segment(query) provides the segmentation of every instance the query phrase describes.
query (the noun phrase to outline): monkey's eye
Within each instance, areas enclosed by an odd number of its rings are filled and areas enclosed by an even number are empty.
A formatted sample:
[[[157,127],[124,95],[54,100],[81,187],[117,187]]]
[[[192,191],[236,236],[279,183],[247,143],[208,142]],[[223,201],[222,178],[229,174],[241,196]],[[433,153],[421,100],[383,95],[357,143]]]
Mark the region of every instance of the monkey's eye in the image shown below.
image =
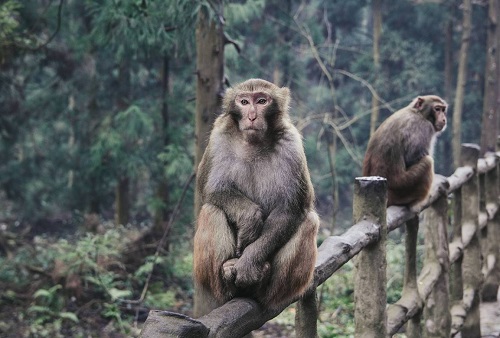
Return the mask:
[[[243,105],[245,105],[249,104],[249,101],[245,99],[243,99],[239,102]]]
[[[263,98],[260,98],[257,102],[257,104],[266,104],[267,102],[267,100]]]

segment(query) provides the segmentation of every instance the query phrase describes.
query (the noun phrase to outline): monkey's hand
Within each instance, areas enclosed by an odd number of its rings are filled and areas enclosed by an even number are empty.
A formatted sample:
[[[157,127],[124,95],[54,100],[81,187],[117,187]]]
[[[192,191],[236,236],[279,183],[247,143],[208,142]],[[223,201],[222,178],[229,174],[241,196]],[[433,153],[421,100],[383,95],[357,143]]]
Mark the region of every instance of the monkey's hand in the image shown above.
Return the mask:
[[[227,284],[234,284],[234,282],[236,275],[236,270],[234,266],[238,260],[237,258],[232,258],[225,262],[224,262],[222,267],[223,269],[223,278]]]
[[[236,273],[235,285],[239,288],[243,288],[251,286],[257,284],[261,282],[267,277],[270,272],[270,266],[269,262],[265,262],[261,263],[255,261],[249,260],[243,255],[236,263],[234,266]]]
[[[262,211],[258,205],[253,205],[253,206],[245,210],[238,216],[237,221],[238,234],[237,237],[237,247],[236,256],[239,257],[242,255],[243,251],[247,246],[255,241],[260,235],[264,224]]]

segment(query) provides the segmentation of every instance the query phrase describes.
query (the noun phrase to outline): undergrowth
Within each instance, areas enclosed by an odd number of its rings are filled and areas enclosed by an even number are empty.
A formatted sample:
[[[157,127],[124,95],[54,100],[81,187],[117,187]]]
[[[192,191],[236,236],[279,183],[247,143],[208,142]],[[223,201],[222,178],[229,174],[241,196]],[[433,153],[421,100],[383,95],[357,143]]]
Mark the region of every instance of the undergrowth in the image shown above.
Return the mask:
[[[0,256],[0,287],[2,291],[0,299],[0,337],[99,337],[111,332],[113,337],[137,337],[141,329],[139,323],[144,321],[150,309],[168,309],[176,311],[190,309],[192,293],[191,276],[192,257],[188,255],[179,255],[175,250],[160,257],[154,265],[152,257],[147,257],[142,265],[132,271],[124,262],[124,257],[132,238],[137,237],[137,231],[114,226],[100,234],[87,233],[72,239],[54,239],[46,237],[36,237],[21,246],[9,257]],[[139,301],[147,277],[153,267],[155,269],[143,301]],[[173,259],[176,255],[183,259]]]

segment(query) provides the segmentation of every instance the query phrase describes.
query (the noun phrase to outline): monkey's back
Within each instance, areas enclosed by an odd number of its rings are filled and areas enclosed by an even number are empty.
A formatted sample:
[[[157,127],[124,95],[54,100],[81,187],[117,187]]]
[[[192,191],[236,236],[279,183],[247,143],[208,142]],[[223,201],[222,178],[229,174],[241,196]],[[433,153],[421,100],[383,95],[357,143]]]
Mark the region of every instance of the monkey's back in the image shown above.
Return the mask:
[[[400,171],[405,169],[413,164],[429,153],[434,132],[432,123],[424,118],[410,107],[406,107],[391,115],[382,123],[371,137],[368,144],[363,163],[362,172],[364,176],[379,176],[387,178],[389,180]]]

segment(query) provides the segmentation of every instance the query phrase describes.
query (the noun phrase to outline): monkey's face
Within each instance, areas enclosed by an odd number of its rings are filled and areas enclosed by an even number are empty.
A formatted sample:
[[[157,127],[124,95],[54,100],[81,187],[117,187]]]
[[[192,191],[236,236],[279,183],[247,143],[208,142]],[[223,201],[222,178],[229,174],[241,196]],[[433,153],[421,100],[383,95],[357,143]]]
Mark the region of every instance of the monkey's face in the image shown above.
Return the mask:
[[[435,132],[442,132],[446,129],[447,123],[447,110],[448,106],[446,102],[438,96],[432,95],[426,96],[419,96],[412,102],[411,106],[426,119],[430,121],[434,128]]]
[[[433,118],[432,119],[434,126],[434,127],[437,132],[441,132],[445,130],[447,125],[447,105],[439,103],[435,103],[432,107],[432,111],[431,114]]]
[[[247,141],[252,142],[262,140],[265,135],[268,128],[267,116],[273,103],[272,97],[267,92],[244,92],[236,95],[234,103],[236,108],[232,114],[235,120],[238,124],[238,128],[243,134]]]

